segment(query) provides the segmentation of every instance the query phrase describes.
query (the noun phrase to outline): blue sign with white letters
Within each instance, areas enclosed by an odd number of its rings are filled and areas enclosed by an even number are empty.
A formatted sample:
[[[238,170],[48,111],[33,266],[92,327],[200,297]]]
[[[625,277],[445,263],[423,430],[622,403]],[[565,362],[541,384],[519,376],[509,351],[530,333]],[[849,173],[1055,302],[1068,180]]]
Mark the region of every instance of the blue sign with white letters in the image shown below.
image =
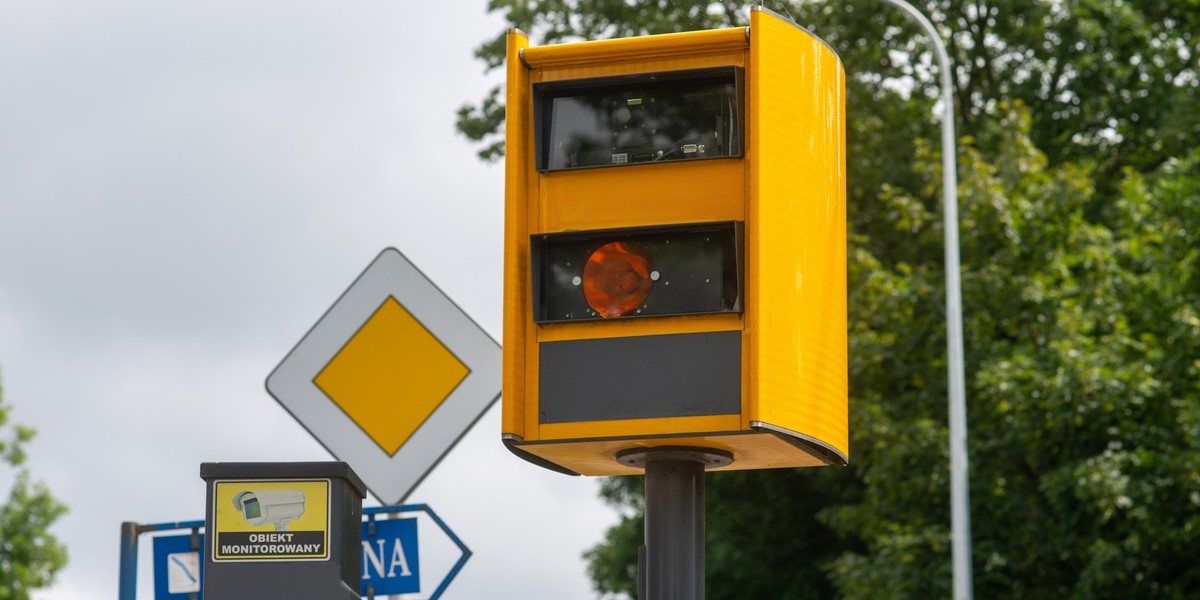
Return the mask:
[[[447,573],[434,575],[435,589],[429,593],[428,600],[439,600],[473,553],[427,504],[412,504],[395,506],[365,507],[361,541],[362,577],[361,593],[365,598],[373,592],[376,596],[415,593],[421,593],[417,517],[388,519],[387,514],[422,513],[436,526],[435,533],[439,530],[462,552]],[[192,534],[153,536],[153,565],[155,600],[191,600],[202,598],[204,533],[198,533],[204,524],[203,520],[138,526],[144,531],[191,530]],[[122,600],[135,597],[136,587],[130,589],[122,588]],[[125,561],[123,540],[122,575],[124,579],[128,568]],[[136,561],[133,562],[132,579],[136,582]]]
[[[191,534],[153,537],[154,600],[186,600],[200,597],[203,578],[203,561],[200,553],[204,543],[204,534],[197,534],[196,544],[193,548],[193,537]]]
[[[375,595],[388,595],[420,592],[420,577],[417,526],[417,518],[373,519],[363,523],[362,542],[362,565],[360,594],[364,597]]]

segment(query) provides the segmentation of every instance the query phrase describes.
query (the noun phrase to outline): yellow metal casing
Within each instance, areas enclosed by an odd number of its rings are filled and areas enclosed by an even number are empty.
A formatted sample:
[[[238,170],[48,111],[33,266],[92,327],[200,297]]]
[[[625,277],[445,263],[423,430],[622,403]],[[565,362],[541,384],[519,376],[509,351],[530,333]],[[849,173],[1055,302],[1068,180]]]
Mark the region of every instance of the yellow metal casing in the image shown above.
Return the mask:
[[[553,470],[590,475],[640,474],[641,470],[618,463],[614,455],[626,449],[659,446],[694,446],[724,450],[734,456],[724,470],[845,464],[848,459],[844,104],[845,74],[839,58],[823,41],[774,13],[755,6],[750,27],[536,47],[530,47],[524,34],[514,30],[508,34],[502,439],[518,455]],[[743,228],[741,312],[535,324],[529,236],[559,232],[730,221]],[[555,171],[536,169],[533,86],[537,83],[733,66],[743,73],[742,156]],[[540,363],[545,343],[590,340],[646,339],[650,336],[724,332],[738,339],[734,368],[740,375],[737,413],[546,422],[539,405]]]

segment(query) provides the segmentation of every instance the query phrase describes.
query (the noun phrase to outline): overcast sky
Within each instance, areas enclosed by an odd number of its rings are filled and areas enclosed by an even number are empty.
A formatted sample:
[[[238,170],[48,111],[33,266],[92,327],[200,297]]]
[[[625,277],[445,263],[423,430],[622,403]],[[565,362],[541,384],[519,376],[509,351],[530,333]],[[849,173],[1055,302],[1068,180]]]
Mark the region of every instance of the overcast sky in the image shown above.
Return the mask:
[[[505,28],[499,16],[485,16],[485,2],[234,0],[0,0],[0,366],[5,400],[14,406],[13,419],[40,432],[29,448],[29,467],[72,511],[52,529],[70,550],[70,564],[40,600],[110,600],[117,595],[119,524],[203,519],[201,461],[329,461],[330,455],[263,390],[266,376],[382,248],[397,247],[497,340],[501,342],[503,167],[482,165],[453,127],[454,112],[501,80],[471,56],[475,45]],[[408,500],[429,504],[475,553],[443,598],[593,598],[581,556],[618,517],[595,497],[599,480],[555,475],[512,457],[500,443],[498,403]],[[139,598],[151,598],[150,543],[143,537]],[[6,496],[12,473],[0,468],[0,491]]]

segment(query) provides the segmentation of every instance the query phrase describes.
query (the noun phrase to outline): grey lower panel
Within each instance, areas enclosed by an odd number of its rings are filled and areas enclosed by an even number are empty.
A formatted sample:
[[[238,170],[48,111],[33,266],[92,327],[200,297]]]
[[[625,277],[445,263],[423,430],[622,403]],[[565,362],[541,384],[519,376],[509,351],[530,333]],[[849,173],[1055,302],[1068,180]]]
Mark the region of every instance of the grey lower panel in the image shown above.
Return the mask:
[[[741,407],[741,331],[714,332],[551,342],[541,343],[539,349],[539,422],[543,424],[612,420],[739,414]]]

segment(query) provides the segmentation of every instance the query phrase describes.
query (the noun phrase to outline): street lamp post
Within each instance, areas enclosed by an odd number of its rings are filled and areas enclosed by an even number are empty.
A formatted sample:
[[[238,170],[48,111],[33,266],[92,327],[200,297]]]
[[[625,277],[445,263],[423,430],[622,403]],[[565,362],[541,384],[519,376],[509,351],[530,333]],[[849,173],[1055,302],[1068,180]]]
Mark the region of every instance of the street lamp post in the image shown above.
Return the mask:
[[[944,240],[946,295],[949,400],[949,438],[951,481],[953,596],[955,600],[969,600],[973,597],[968,477],[964,363],[957,196],[956,154],[952,89],[952,71],[945,45],[933,25],[921,12],[904,0],[880,0],[900,9],[925,31],[936,49],[940,73],[940,87],[944,111],[942,119],[942,144],[944,207]]]

